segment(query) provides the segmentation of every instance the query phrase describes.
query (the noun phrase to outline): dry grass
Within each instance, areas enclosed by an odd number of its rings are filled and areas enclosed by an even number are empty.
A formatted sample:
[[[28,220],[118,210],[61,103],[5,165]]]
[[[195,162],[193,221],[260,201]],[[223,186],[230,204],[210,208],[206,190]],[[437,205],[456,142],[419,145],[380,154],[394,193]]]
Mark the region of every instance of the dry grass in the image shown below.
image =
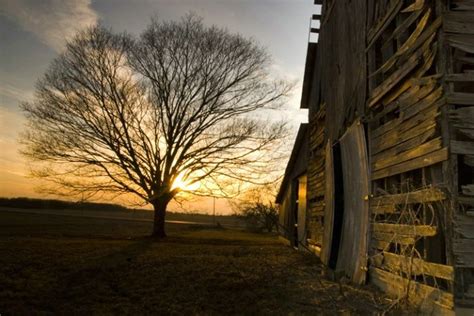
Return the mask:
[[[341,287],[336,283],[320,279],[321,267],[314,256],[296,251],[284,246],[272,235],[253,234],[232,230],[202,229],[180,225],[169,226],[169,237],[164,241],[158,241],[143,237],[150,229],[149,224],[54,216],[0,213],[0,315],[41,314],[247,314],[324,314],[333,315],[339,313],[376,314],[384,310],[390,302],[378,293],[369,288]]]

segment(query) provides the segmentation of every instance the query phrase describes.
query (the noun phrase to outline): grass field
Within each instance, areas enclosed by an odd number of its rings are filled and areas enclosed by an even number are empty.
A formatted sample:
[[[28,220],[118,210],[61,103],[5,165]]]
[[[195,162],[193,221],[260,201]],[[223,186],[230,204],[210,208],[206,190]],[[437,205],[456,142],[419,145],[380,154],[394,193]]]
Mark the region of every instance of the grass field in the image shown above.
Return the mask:
[[[387,308],[391,302],[370,287],[356,288],[321,279],[321,266],[314,256],[294,250],[281,244],[275,235],[252,234],[241,231],[192,225],[168,225],[168,238],[162,242],[145,237],[151,231],[151,223],[35,214],[27,214],[0,212],[0,315],[49,314],[195,314],[203,315],[242,314],[275,314],[279,315],[298,314],[375,314]]]

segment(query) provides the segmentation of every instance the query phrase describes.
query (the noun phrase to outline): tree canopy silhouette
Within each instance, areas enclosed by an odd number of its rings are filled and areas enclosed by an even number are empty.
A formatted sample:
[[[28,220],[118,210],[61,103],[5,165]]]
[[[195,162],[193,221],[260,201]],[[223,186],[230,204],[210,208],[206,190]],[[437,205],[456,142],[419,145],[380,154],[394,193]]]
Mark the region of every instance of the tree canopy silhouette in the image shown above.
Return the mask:
[[[224,190],[226,185],[236,181],[258,181],[269,165],[275,161],[274,150],[285,133],[284,123],[269,123],[262,120],[256,111],[280,105],[290,88],[287,83],[271,78],[269,54],[254,41],[214,26],[207,28],[197,16],[188,15],[179,21],[171,22],[152,21],[140,37],[136,38],[126,34],[116,34],[100,26],[80,32],[54,61],[38,83],[34,100],[23,105],[28,121],[28,128],[22,138],[24,154],[36,162],[35,175],[49,179],[72,194],[88,192],[92,194],[111,192],[116,194],[133,193],[143,201],[153,205],[155,213],[153,235],[165,237],[164,225],[167,204],[184,189],[173,185],[178,177],[187,183],[205,183],[194,193],[206,194],[215,189]]]

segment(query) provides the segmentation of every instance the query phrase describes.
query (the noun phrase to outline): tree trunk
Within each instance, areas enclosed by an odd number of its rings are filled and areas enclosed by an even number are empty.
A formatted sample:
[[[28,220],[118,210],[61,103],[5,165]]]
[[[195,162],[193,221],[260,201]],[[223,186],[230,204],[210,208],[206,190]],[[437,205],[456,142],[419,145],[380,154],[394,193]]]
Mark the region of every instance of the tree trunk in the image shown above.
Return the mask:
[[[165,221],[166,209],[169,202],[169,201],[162,200],[158,200],[152,203],[154,208],[154,220],[153,231],[152,236],[155,237],[160,238],[164,238],[166,237],[165,228]]]

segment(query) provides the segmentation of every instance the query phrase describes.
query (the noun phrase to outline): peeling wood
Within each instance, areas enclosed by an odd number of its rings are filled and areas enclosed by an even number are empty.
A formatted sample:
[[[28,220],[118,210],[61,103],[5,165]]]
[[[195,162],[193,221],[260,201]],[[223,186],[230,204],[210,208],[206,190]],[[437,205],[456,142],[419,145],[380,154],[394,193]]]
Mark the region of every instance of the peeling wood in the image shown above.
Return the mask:
[[[397,27],[384,42],[383,47],[392,44],[392,40],[395,38],[397,39],[414,23],[421,14],[423,10],[418,10],[414,12],[407,18],[397,26]]]
[[[370,199],[371,206],[382,205],[402,205],[416,203],[420,203],[433,202],[440,201],[446,199],[445,193],[439,189],[435,188],[424,189],[400,194],[386,195],[378,196]]]
[[[397,15],[401,8],[402,8],[403,2],[402,0],[393,1],[393,5],[389,9],[384,17],[372,28],[367,32],[367,42],[368,40],[367,50],[370,49],[375,42],[380,36],[383,32],[390,24]]]
[[[429,50],[429,41],[427,44],[418,49],[413,55],[411,55],[403,65],[392,74],[381,84],[372,91],[371,96],[367,102],[367,106],[370,108],[377,104],[377,102],[397,84],[418,65],[420,59],[423,55],[424,51]],[[408,55],[410,48],[407,52]]]
[[[399,47],[395,54],[390,57],[383,65],[372,74],[370,76],[376,75],[382,72],[384,73],[391,69],[395,64],[398,59],[406,52],[407,52],[410,47],[414,45],[421,34],[425,28],[428,22],[428,20],[431,14],[431,10],[432,9],[428,8],[420,21],[415,29],[410,35],[406,41]]]
[[[378,160],[396,156],[401,153],[412,149],[425,143],[435,135],[436,131],[436,126],[432,125],[429,129],[423,132],[415,137],[402,142],[390,148],[376,154],[372,155],[372,161],[376,161]]]
[[[442,148],[442,142],[440,137],[437,138],[430,141],[410,150],[400,153],[396,156],[388,157],[383,159],[372,161],[372,171],[376,171],[385,168],[419,157],[440,149]]]
[[[382,151],[395,146],[400,143],[416,137],[436,125],[436,118],[439,114],[438,109],[444,102],[438,102],[430,104],[430,100],[426,100],[412,107],[407,109],[400,114],[400,118],[395,120],[391,127],[393,127],[385,133],[378,137],[371,138],[371,150],[372,154],[376,154]],[[411,118],[417,109],[423,110],[425,111],[418,111],[419,113]],[[405,116],[410,119],[405,120]]]
[[[444,148],[428,154],[405,162],[377,171],[372,173],[372,180],[374,180],[386,177],[404,172],[429,166],[439,162],[444,161],[448,159],[448,152],[447,148]]]
[[[432,236],[436,235],[437,231],[436,227],[428,225],[411,225],[399,224],[377,223],[372,223],[372,229],[375,234],[375,232],[390,233],[394,233],[409,237],[426,236]]]

